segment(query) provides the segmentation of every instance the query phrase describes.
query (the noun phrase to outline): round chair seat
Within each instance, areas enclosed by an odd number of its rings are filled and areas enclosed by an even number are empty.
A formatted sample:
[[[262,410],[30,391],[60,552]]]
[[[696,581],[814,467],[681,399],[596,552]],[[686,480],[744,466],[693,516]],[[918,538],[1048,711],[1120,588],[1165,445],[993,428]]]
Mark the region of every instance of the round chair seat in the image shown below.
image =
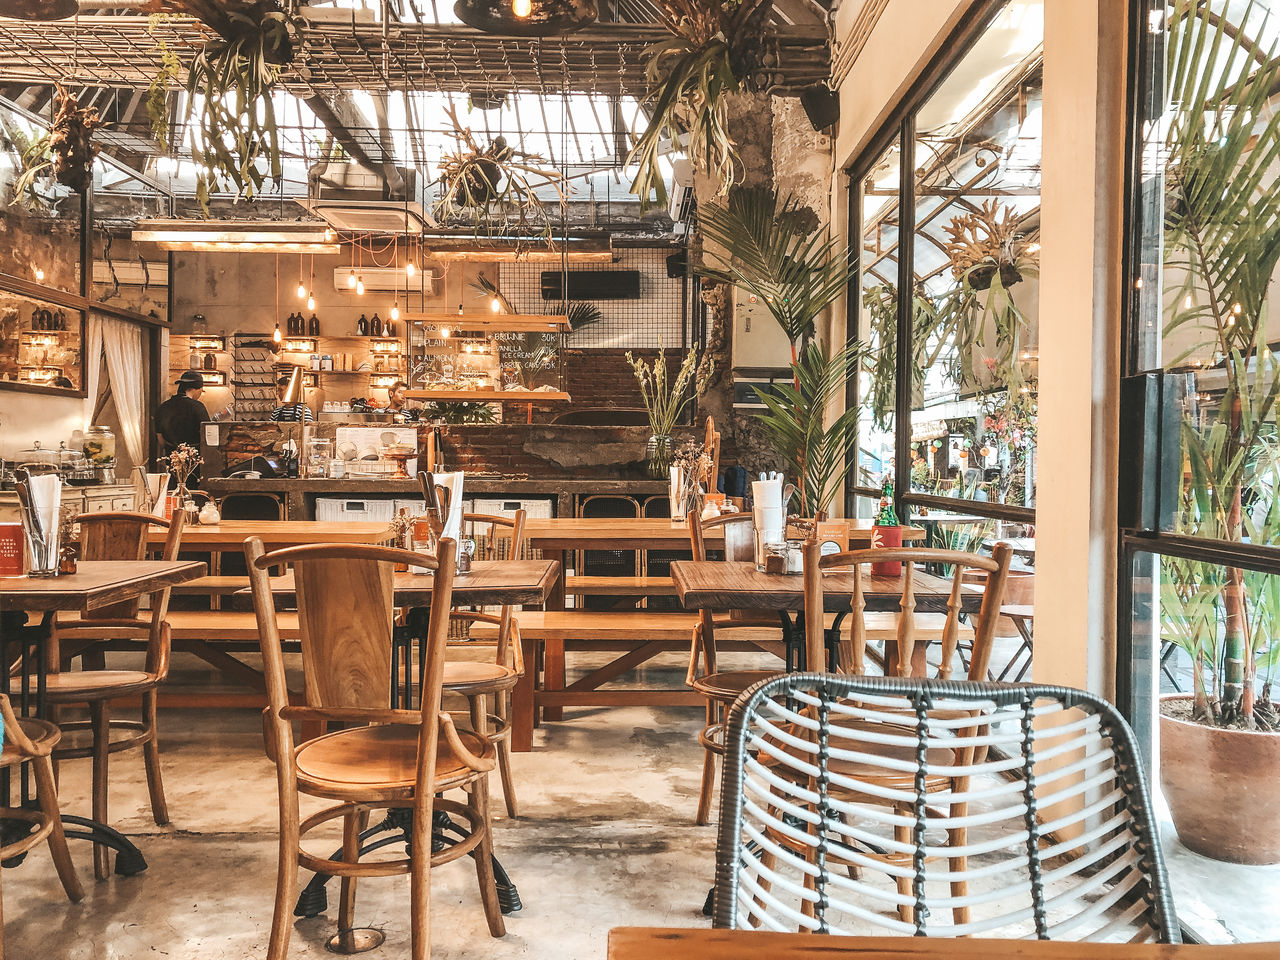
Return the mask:
[[[519,675],[514,669],[491,662],[457,661],[446,661],[444,666],[443,685],[446,690],[455,693],[487,693],[511,688],[519,681]]]
[[[142,671],[118,670],[76,670],[49,674],[46,680],[47,699],[53,703],[69,703],[100,699],[112,699],[142,692],[156,686],[158,680],[156,675]],[[33,690],[36,682],[32,676],[31,681]]]
[[[417,777],[418,727],[400,724],[368,726],[335,732],[304,743],[294,750],[300,786],[309,793],[342,799],[351,794],[375,794],[388,799],[410,798]],[[442,736],[435,768],[435,783],[439,789],[465,782],[477,775],[450,751]],[[469,731],[459,730],[458,735],[466,749],[479,758],[488,759],[494,755],[494,747],[483,738]]]
[[[52,723],[35,718],[19,717],[18,722],[22,731],[32,742],[39,752],[45,752],[46,748],[51,749],[59,743],[62,735],[60,729]],[[12,766],[29,760],[30,756],[20,752],[11,744],[6,742],[0,755],[0,767]]]
[[[692,684],[693,688],[707,698],[730,705],[746,690],[756,683],[779,675],[777,671],[727,671],[707,675],[694,680]]]

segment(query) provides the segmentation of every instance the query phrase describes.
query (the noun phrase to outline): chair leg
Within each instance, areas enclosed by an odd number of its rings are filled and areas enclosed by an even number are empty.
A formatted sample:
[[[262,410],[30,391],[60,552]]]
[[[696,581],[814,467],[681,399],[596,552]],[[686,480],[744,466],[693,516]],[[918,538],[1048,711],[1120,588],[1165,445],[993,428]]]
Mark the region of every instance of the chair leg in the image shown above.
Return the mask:
[[[517,819],[519,814],[511,767],[511,734],[509,733],[497,743],[497,760],[508,818]]]
[[[898,893],[903,897],[914,898],[913,879],[909,876],[905,877],[899,876],[895,878]],[[896,841],[901,844],[911,844],[913,840],[913,835],[911,827],[899,824],[894,826],[894,836]],[[914,900],[910,903],[901,904],[898,909],[900,919],[905,923],[914,923]],[[900,808],[897,812],[904,813],[910,813],[910,809]]]
[[[83,900],[84,891],[77,874],[67,846],[53,775],[52,764],[49,757],[36,757],[33,762],[39,804],[44,815],[50,820],[52,827],[48,840],[50,852],[61,883],[68,898],[74,903]],[[2,947],[0,947],[0,960],[3,960]]]
[[[698,826],[709,824],[709,817],[716,777],[716,755],[709,749],[704,748],[703,764],[699,799],[695,821]],[[718,721],[718,710],[714,701],[708,700],[706,706],[706,724],[709,726]]]
[[[498,938],[505,936],[505,925],[497,896],[496,883],[492,862],[493,850],[489,804],[489,789],[487,775],[482,775],[472,785],[470,804],[482,820],[482,837],[474,853],[479,889],[491,936]]]
[[[95,700],[89,704],[93,739],[92,770],[92,818],[99,823],[108,825],[108,776],[109,772],[110,712],[109,700]],[[102,844],[93,844],[95,877],[99,880],[105,880],[110,876],[109,848]]]
[[[360,833],[367,828],[369,819],[369,809],[353,805],[344,816],[343,835],[343,863],[354,864],[358,861],[360,849]],[[342,876],[338,925],[339,931],[351,930],[354,926],[354,914],[357,880],[356,876]]]
[[[298,800],[292,783],[288,781],[284,769],[278,769],[278,779],[280,818],[276,892],[274,904],[272,926],[268,945],[267,960],[286,960],[293,923],[292,914],[296,892],[298,869],[299,825]]]
[[[415,805],[411,830],[410,863],[411,887],[410,902],[411,936],[411,949],[410,960],[430,960],[430,886],[431,864],[431,831],[432,807],[429,799]]]
[[[160,826],[166,826],[170,820],[162,779],[158,746],[157,703],[157,691],[153,689],[143,694],[143,718],[149,737],[143,744],[144,763],[152,812],[155,823]]]

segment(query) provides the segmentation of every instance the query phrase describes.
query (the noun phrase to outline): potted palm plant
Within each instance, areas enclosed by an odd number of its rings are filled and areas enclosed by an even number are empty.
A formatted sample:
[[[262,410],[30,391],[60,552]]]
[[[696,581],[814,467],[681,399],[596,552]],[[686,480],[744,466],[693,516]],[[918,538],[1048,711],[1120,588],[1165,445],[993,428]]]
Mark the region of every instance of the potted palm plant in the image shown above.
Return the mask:
[[[1280,258],[1280,180],[1273,171],[1280,154],[1280,116],[1270,109],[1271,92],[1280,84],[1280,61],[1274,48],[1264,46],[1193,0],[1177,0],[1168,21],[1166,74],[1170,107],[1163,128],[1166,302],[1173,305],[1164,332],[1191,345],[1170,367],[1193,358],[1201,372],[1196,392],[1186,398],[1182,428],[1185,479],[1176,530],[1187,535],[1267,546],[1280,546],[1280,467],[1276,447],[1280,367],[1268,346],[1266,315],[1269,288]],[[1210,563],[1167,557],[1161,563],[1161,638],[1182,647],[1192,662],[1192,693],[1161,698],[1161,784],[1183,844],[1207,856],[1240,863],[1280,863],[1280,719],[1270,697],[1271,680],[1280,656],[1277,615],[1280,610],[1280,578]]]

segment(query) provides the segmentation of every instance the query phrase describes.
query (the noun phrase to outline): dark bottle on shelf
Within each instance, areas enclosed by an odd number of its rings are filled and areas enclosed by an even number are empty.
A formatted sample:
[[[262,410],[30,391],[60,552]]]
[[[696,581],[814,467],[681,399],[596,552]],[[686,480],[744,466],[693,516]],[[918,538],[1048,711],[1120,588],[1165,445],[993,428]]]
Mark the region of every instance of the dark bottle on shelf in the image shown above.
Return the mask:
[[[365,315],[361,314],[357,322],[356,329],[357,336],[367,336],[369,331],[368,322]]]
[[[384,323],[383,330],[383,335],[389,338],[395,336],[395,330],[393,321],[389,319]]]
[[[308,322],[308,332],[311,337],[318,337],[320,334],[320,327],[318,317],[314,312]]]
[[[369,335],[375,337],[382,336],[382,322],[376,311],[370,321]]]
[[[31,316],[31,330],[36,331],[43,330],[43,321],[40,309],[33,309]]]
[[[287,317],[286,324],[286,335],[291,337],[296,335],[296,314],[292,313]]]
[[[203,369],[209,371],[217,370],[217,364],[215,352],[210,351],[210,352],[205,353],[203,360]]]
[[[56,330],[63,331],[67,330],[65,313],[62,309],[56,310],[54,327]]]

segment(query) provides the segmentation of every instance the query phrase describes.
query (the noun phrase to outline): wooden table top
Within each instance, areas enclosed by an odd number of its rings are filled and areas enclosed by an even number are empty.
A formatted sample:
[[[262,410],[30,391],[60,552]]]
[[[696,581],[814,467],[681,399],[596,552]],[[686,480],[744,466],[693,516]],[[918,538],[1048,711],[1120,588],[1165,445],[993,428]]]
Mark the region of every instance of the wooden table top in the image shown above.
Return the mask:
[[[474,561],[470,573],[456,575],[452,597],[456,604],[473,605],[539,603],[547,599],[559,574],[559,562],[551,560],[512,560],[508,561]],[[394,574],[394,603],[406,606],[424,605],[432,595],[432,576],[411,572]],[[272,579],[273,594],[292,595],[295,591],[293,573],[289,569],[282,577]]]
[[[525,536],[532,546],[545,550],[598,549],[657,549],[676,545],[687,546],[691,543],[688,521],[673,521],[668,518],[585,518],[559,517],[555,518],[534,518],[526,521]],[[872,520],[849,520],[851,544],[855,546],[870,545]],[[924,531],[917,528],[904,529],[904,542],[924,537]],[[723,535],[720,527],[707,531],[707,541],[712,544],[722,541]]]
[[[803,576],[760,573],[753,562],[699,561],[678,560],[672,563],[670,569],[677,595],[687,609],[732,610],[736,609],[797,610],[802,609],[804,597]],[[863,574],[863,589],[867,610],[896,610],[902,590],[901,578]],[[917,571],[913,572],[913,588],[919,610],[944,610],[953,584],[947,579]],[[848,611],[854,586],[854,574],[833,572],[824,576],[824,608],[830,612]],[[976,610],[981,603],[982,591],[967,586],[964,592],[966,604]]]
[[[205,573],[205,563],[190,561],[144,561],[79,561],[76,573],[47,579],[37,579],[26,577],[0,579],[0,610],[55,611],[87,611],[140,596],[163,588],[198,578]]]
[[[1280,944],[1187,945],[1074,943],[1058,941],[957,939],[902,937],[848,937],[739,930],[643,928],[620,927],[609,931],[608,960],[782,960],[1000,960],[1271,960],[1280,955]]]
[[[248,520],[227,520],[214,525],[188,524],[183,528],[182,549],[205,547],[241,548],[246,538],[257,536],[262,539],[268,551],[282,547],[316,543],[380,543],[392,538],[392,529],[389,523],[359,521],[347,522]],[[152,543],[163,543],[167,531],[163,528],[153,528],[149,536]]]

